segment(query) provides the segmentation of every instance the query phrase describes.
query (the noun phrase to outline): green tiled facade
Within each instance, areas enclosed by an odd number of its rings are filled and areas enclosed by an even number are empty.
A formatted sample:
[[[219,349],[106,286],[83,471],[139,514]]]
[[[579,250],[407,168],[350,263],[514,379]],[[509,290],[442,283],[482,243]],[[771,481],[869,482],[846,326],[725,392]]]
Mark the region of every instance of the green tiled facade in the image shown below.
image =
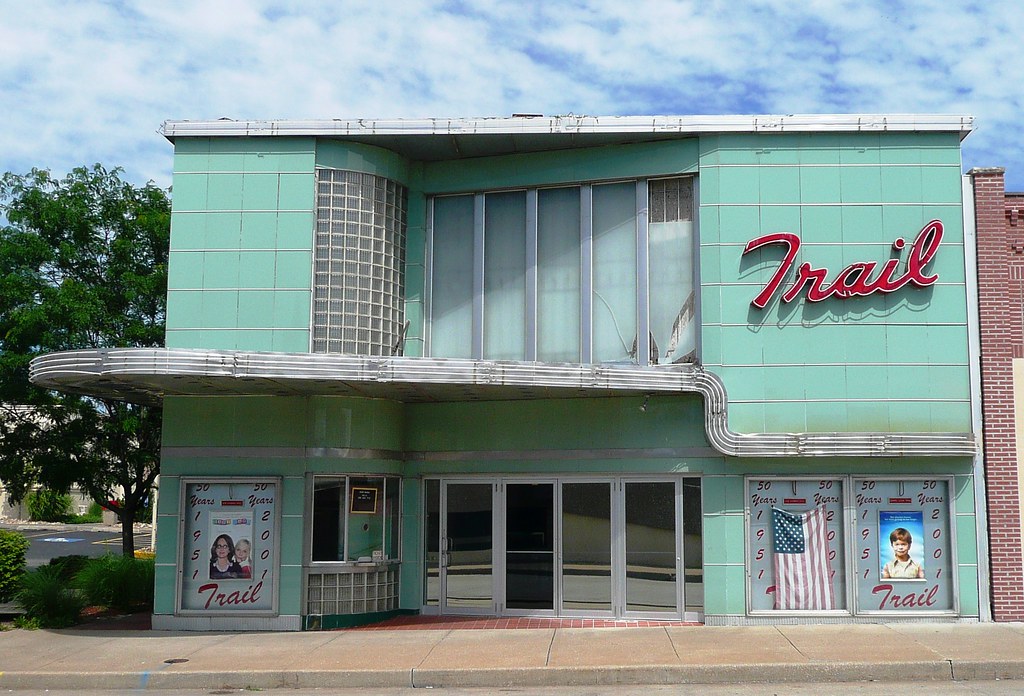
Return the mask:
[[[800,132],[796,133],[700,133],[649,142],[472,157],[417,159],[399,148],[333,137],[177,137],[175,155],[167,321],[167,348],[308,354],[311,350],[317,210],[317,167],[362,172],[398,182],[408,189],[404,283],[405,357],[429,355],[430,202],[442,195],[695,176],[697,355],[700,365],[721,380],[728,395],[728,428],[736,433],[972,433],[968,288],[958,132]],[[424,509],[429,480],[481,477],[502,480],[700,480],[702,617],[721,622],[750,620],[747,481],[760,477],[892,477],[949,479],[958,603],[945,614],[953,618],[978,618],[981,604],[975,467],[971,457],[733,457],[716,451],[705,434],[705,401],[696,393],[571,398],[410,400],[376,397],[203,395],[166,397],[159,525],[156,615],[174,614],[182,477],[280,477],[282,494],[277,608],[281,615],[304,614],[304,573],[310,572],[313,476],[330,474],[395,476],[402,480],[399,609],[425,610]],[[797,261],[828,270],[830,279],[850,263],[891,259],[897,237],[909,242],[933,218],[945,225],[940,251],[928,269],[940,279],[930,287],[819,302],[773,300],[763,311],[750,304],[782,259],[779,247],[743,254],[746,243],[764,233],[791,232],[803,241]],[[846,530],[852,540],[857,522],[851,519]]]

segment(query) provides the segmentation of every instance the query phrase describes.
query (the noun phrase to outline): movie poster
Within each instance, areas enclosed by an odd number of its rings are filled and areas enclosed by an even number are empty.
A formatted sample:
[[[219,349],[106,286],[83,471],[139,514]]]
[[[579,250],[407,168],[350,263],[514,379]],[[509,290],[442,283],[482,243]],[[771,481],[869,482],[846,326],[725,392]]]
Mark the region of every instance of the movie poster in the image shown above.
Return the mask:
[[[215,479],[188,478],[182,481],[182,500],[183,534],[178,606],[180,611],[202,613],[273,613],[276,608],[276,570],[278,563],[278,530],[280,483],[277,478]]]

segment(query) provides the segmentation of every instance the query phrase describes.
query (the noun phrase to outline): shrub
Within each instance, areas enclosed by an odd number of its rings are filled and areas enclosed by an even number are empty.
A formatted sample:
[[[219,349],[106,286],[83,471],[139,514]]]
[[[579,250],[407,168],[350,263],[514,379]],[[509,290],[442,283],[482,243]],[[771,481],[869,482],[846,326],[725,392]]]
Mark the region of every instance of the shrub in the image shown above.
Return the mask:
[[[14,598],[24,609],[28,619],[37,621],[39,626],[46,628],[61,628],[75,624],[78,620],[85,603],[80,594],[61,578],[59,567],[47,565],[25,573],[22,577],[19,590]]]
[[[94,502],[90,504],[87,513],[80,515],[71,515],[67,522],[74,524],[94,524],[102,522],[102,508],[98,503]]]
[[[71,517],[72,507],[71,496],[42,488],[27,494],[26,503],[31,521],[62,522]]]
[[[80,570],[89,562],[89,557],[82,555],[69,555],[65,556],[50,558],[49,565],[57,567],[60,577],[66,582],[71,583]]]
[[[20,579],[24,573],[25,561],[25,555],[29,546],[28,540],[22,535],[13,531],[0,530],[0,602],[6,602],[13,598],[17,590]]]
[[[120,610],[126,610],[138,608],[151,610],[153,605],[155,562],[151,559],[139,559],[118,555],[109,554],[88,560],[75,577],[75,584],[82,592],[88,605],[107,606]]]

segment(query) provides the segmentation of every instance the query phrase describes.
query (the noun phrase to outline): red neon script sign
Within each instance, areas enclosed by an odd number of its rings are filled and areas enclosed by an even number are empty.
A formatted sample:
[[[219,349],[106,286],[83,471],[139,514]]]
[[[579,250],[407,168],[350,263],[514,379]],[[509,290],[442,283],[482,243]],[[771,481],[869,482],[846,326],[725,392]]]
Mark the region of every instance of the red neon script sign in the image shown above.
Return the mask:
[[[826,283],[828,270],[813,268],[808,261],[798,267],[794,282],[781,296],[783,303],[793,301],[807,284],[806,299],[810,302],[817,302],[833,297],[843,298],[893,292],[909,284],[924,288],[938,281],[938,274],[926,275],[924,269],[935,256],[943,235],[943,224],[938,220],[933,220],[922,228],[911,245],[905,273],[894,278],[901,259],[891,259],[883,264],[875,277],[871,277],[879,263],[875,262],[856,262],[849,265],[830,283]],[[801,244],[800,238],[796,234],[781,232],[761,236],[749,241],[743,251],[744,255],[756,249],[771,244],[783,244],[787,246],[786,254],[779,267],[760,293],[750,303],[762,310],[777,291],[791,268]],[[906,244],[904,238],[897,238],[893,243],[893,249],[902,250]]]

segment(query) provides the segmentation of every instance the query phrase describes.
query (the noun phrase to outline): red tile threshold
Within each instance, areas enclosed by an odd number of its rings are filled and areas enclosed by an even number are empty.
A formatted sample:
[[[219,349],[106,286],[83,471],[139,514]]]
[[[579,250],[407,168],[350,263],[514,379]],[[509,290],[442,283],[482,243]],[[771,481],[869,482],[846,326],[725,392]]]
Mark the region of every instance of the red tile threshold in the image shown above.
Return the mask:
[[[422,615],[411,615],[394,617],[377,623],[340,630],[416,630],[525,629],[602,628],[627,628],[681,626],[699,626],[703,624],[696,622],[661,620],[630,620],[567,618],[523,617],[465,617]]]

